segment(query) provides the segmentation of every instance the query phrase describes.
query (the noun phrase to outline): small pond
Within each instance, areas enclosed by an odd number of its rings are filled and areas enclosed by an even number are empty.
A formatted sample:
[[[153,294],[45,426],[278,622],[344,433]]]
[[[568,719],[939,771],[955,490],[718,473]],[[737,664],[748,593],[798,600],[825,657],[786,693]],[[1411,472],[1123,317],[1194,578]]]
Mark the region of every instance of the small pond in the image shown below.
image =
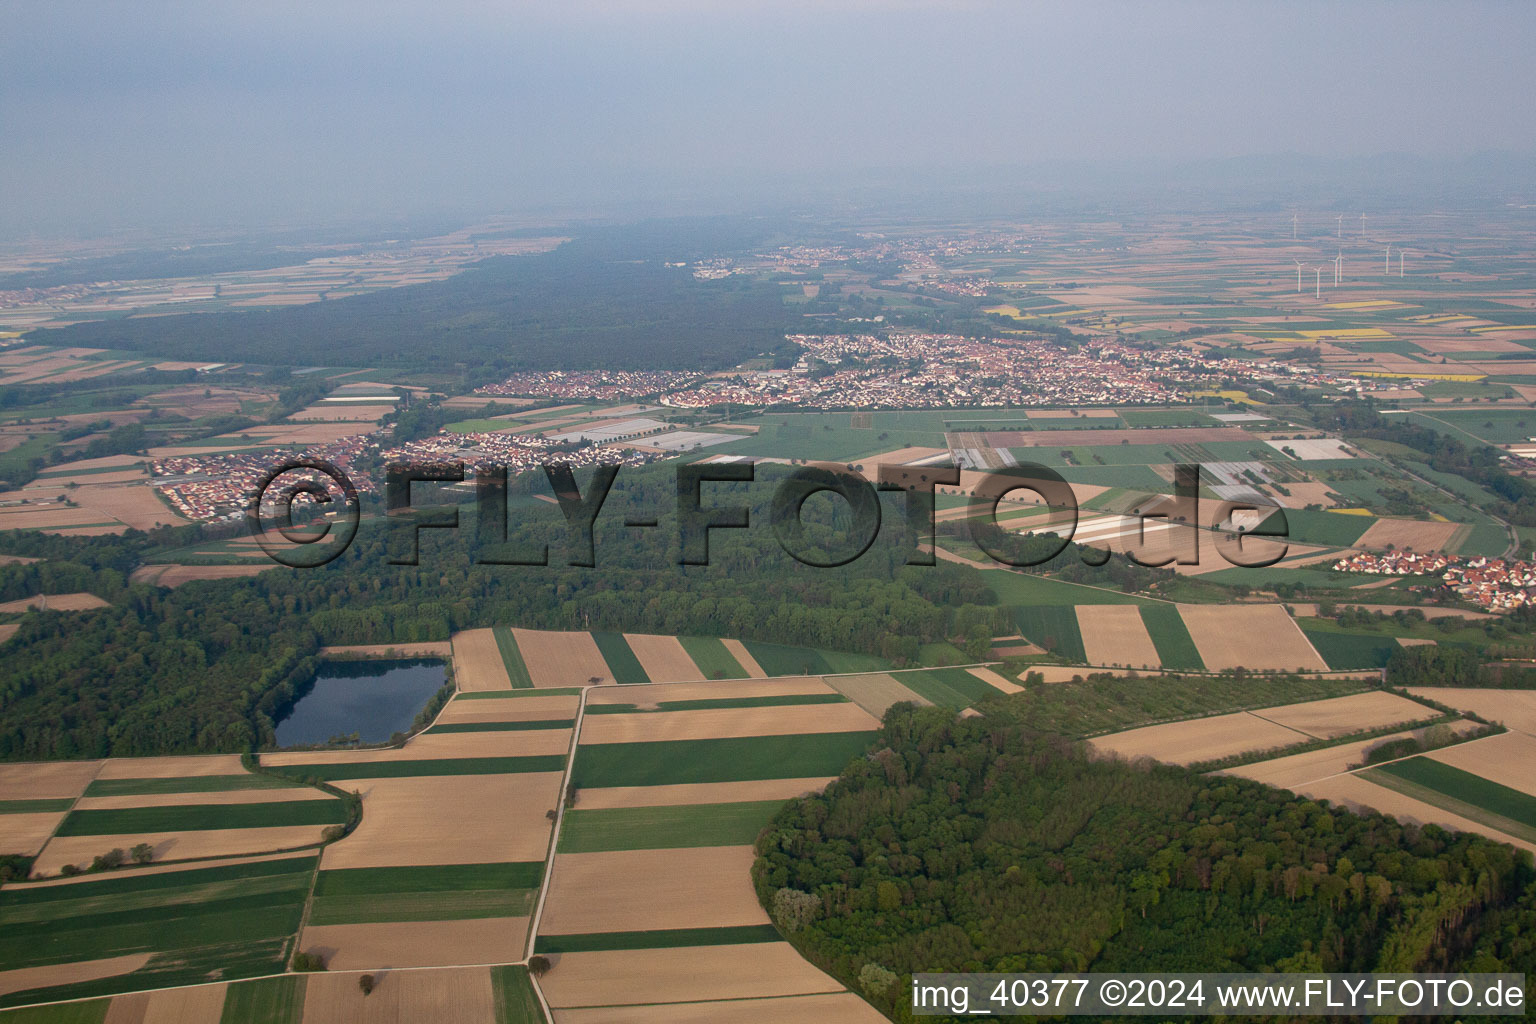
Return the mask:
[[[394,732],[407,730],[418,713],[447,680],[445,663],[437,659],[419,660],[379,660],[323,662],[311,689],[295,703],[287,716],[276,724],[276,742],[281,746],[317,744],[357,732],[364,743],[386,742]]]

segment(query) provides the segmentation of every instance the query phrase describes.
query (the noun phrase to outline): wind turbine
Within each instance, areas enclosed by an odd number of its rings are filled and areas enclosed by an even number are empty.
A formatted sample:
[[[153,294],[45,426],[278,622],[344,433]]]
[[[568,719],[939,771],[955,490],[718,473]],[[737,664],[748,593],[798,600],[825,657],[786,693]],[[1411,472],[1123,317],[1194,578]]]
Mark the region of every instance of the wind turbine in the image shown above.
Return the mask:
[[[1388,243],[1386,247],[1384,261],[1384,275],[1390,275],[1390,243]]]
[[[1315,297],[1320,299],[1321,266],[1317,265],[1315,268],[1316,273],[1315,292]]]
[[[1360,216],[1361,226],[1361,237],[1364,238],[1365,236],[1365,228],[1366,216],[1363,212]]]
[[[1302,262],[1298,259],[1293,259],[1297,269],[1297,280],[1298,278],[1297,292],[1300,293],[1302,289]]]
[[[1404,253],[1400,248],[1399,253],[1399,276],[1404,277]]]
[[[1337,216],[1338,237],[1342,240],[1342,220],[1344,215],[1342,213]]]
[[[1338,255],[1333,262],[1334,266],[1335,288],[1341,283],[1342,277],[1342,251],[1340,250]]]

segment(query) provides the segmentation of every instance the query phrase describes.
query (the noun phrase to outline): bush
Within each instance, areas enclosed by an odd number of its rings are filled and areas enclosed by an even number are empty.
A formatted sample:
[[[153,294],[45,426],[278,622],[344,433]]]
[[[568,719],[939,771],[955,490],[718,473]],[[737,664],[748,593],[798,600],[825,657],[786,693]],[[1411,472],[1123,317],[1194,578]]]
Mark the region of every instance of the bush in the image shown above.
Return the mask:
[[[530,974],[537,978],[542,976],[548,972],[552,965],[548,957],[541,955],[534,955],[528,959],[528,967]]]
[[[321,836],[322,842],[328,843],[336,841],[342,838],[345,834],[345,827],[337,824],[326,826],[322,831]]]
[[[365,973],[359,976],[358,981],[359,987],[365,997],[371,994],[375,986],[375,980],[374,975]]]
[[[127,861],[127,854],[122,848],[114,848],[106,853],[95,857],[90,868],[91,871],[100,871],[113,870],[122,866]]]
[[[303,972],[314,972],[326,970],[325,960],[318,954],[309,952],[301,951],[294,954],[292,965],[294,971]]]
[[[132,847],[129,852],[129,856],[135,864],[142,865],[150,863],[153,858],[153,847],[147,843],[139,843]]]
[[[802,930],[814,921],[821,904],[817,897],[807,892],[789,888],[781,888],[774,895],[772,903],[772,916],[777,923],[787,931],[794,932]]]
[[[861,988],[870,996],[877,999],[884,995],[899,980],[897,975],[893,972],[873,963],[866,963],[861,969],[858,979]]]

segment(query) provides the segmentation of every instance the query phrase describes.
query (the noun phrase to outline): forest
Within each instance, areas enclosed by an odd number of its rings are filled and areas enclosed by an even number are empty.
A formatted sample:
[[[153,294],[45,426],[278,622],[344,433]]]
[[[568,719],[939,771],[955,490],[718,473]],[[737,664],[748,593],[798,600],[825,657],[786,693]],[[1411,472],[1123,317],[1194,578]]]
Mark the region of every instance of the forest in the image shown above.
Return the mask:
[[[289,308],[104,321],[77,325],[49,333],[49,343],[137,351],[184,360],[239,360],[258,364],[308,366],[320,359],[330,365],[436,370],[470,366],[482,383],[525,370],[624,369],[721,369],[784,347],[791,320],[776,284],[743,276],[698,281],[688,266],[669,266],[710,252],[738,252],[774,237],[769,227],[731,222],[712,227],[664,222],[641,227],[594,229],[548,253],[489,258],[448,279]]]
[[[1401,824],[1385,816],[1354,814],[1242,779],[1202,776],[1178,767],[1090,758],[1077,741],[1036,728],[1025,704],[1006,698],[986,704],[982,718],[963,719],[944,709],[898,704],[889,710],[872,753],[852,763],[823,794],[790,802],[759,837],[753,876],[760,900],[797,949],[900,1022],[910,1020],[909,975],[918,971],[1041,972],[1068,971],[1536,971],[1536,875],[1529,855],[1481,837]]]

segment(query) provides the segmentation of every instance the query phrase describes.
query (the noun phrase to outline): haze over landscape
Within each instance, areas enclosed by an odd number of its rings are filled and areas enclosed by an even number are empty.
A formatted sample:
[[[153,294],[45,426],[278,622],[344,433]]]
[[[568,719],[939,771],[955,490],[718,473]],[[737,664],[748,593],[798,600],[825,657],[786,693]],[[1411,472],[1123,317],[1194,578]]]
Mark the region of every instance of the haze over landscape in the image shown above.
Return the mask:
[[[1536,78],[1530,5],[581,0],[571,3],[16,3],[0,40],[0,1024],[846,1024],[1048,1017],[1269,1020],[1253,993],[1304,1017],[1325,1010],[1306,980],[1460,978],[1470,1002],[1348,1002],[1353,1019],[1506,1020],[1536,979]],[[1006,976],[1002,984],[921,981],[959,972]]]

